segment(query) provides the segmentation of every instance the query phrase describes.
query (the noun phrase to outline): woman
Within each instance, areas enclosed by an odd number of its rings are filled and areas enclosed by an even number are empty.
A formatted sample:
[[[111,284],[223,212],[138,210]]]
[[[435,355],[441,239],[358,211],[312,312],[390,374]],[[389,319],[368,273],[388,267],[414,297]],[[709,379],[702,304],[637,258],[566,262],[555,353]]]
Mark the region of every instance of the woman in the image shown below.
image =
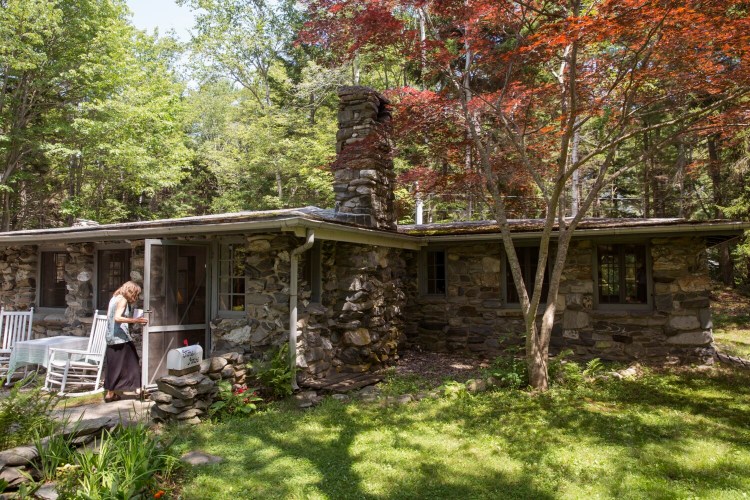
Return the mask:
[[[115,291],[109,303],[106,338],[107,346],[105,356],[106,366],[104,386],[107,391],[104,402],[116,401],[121,399],[120,392],[141,389],[141,382],[139,360],[137,352],[128,328],[130,324],[147,324],[148,320],[144,318],[132,318],[132,305],[137,299],[141,292],[141,288],[134,282],[128,281]]]

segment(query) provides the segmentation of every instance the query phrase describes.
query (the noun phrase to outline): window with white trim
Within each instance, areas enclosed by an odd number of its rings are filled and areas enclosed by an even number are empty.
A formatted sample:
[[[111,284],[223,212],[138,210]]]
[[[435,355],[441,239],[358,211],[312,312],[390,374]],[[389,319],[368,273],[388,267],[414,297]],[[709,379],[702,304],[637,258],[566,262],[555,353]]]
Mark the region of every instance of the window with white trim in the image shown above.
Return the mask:
[[[219,270],[218,274],[219,282],[219,311],[226,311],[243,312],[246,308],[245,304],[246,278],[245,270],[247,250],[242,244],[230,244],[221,244],[219,254]]]

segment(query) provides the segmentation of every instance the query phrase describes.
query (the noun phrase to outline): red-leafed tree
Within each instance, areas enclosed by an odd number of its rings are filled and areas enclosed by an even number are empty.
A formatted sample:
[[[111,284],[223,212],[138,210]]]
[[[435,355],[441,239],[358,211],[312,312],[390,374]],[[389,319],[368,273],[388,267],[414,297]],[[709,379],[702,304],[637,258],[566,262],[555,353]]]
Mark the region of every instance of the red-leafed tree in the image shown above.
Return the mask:
[[[420,92],[426,105],[432,104],[451,110],[452,126],[458,119],[478,159],[522,307],[526,328],[526,349],[531,386],[543,390],[548,386],[547,359],[561,276],[573,233],[602,188],[642,161],[644,157],[617,155],[631,139],[652,131],[661,131],[649,150],[656,150],[679,136],[726,127],[748,118],[750,27],[748,2],[735,0],[307,0],[311,20],[302,36],[305,42],[318,44],[344,57],[394,46],[418,68],[420,86],[431,90],[410,90],[411,106]],[[524,282],[508,226],[508,188],[518,182],[529,182],[544,203],[544,223],[534,284]],[[574,217],[564,217],[564,195],[577,171],[585,173],[589,181],[584,187]],[[542,284],[548,259],[552,260],[547,297],[542,297]],[[556,251],[550,253],[550,238],[556,230]]]

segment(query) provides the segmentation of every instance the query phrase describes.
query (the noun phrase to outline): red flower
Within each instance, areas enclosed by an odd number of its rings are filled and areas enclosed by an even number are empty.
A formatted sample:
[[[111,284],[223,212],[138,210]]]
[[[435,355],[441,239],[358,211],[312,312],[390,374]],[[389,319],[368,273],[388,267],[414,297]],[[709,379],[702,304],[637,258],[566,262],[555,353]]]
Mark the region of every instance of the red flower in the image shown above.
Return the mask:
[[[162,498],[160,497],[164,496],[165,492],[164,490],[160,490],[155,493],[154,493],[153,497],[157,499]]]

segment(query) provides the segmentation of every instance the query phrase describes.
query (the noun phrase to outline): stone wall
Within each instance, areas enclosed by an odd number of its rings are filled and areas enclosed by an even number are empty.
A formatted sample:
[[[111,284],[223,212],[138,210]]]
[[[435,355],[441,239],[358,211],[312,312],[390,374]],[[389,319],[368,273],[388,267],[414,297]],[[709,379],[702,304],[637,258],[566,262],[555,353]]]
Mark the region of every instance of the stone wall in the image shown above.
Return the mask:
[[[33,337],[38,338],[62,335],[88,336],[94,311],[94,286],[96,245],[87,242],[66,245],[65,250],[68,255],[68,262],[65,267],[66,293],[66,307],[55,312],[42,311],[36,306],[33,327]],[[18,247],[8,247],[0,250],[0,274],[2,281],[0,288],[0,304],[12,310],[28,310],[37,300],[36,290],[37,284],[39,248],[35,246],[30,245]],[[134,242],[131,256],[131,279],[142,285],[144,264],[143,259],[144,241]],[[140,328],[134,328],[133,333],[134,339],[140,350]],[[105,310],[107,305],[98,304],[101,310]]]
[[[320,302],[311,302],[311,285],[304,279],[306,267],[310,265],[311,251],[301,255],[298,301],[298,378],[320,378],[340,372],[362,372],[389,364],[395,359],[402,328],[401,306],[404,302],[403,279],[406,274],[405,261],[400,252],[380,247],[326,242],[321,246],[322,294]],[[257,359],[288,341],[290,251],[304,242],[286,234],[251,235],[247,240],[246,277],[247,312],[240,318],[217,318],[211,324],[214,354],[235,351]]]
[[[244,247],[247,252],[245,264],[246,286],[246,311],[242,318],[216,318],[211,323],[212,339],[214,354],[235,351],[252,353],[257,356],[286,342],[288,338],[290,261],[290,251],[304,243],[291,234],[269,234],[251,235],[246,237]],[[309,298],[309,291],[303,292],[299,299]]]
[[[396,229],[393,186],[396,178],[393,168],[391,137],[391,117],[388,99],[371,89],[363,87],[343,87],[338,91],[340,100],[338,117],[339,127],[336,139],[338,157],[333,165],[334,177],[334,190],[336,198],[337,216],[344,221],[384,229]]]
[[[653,288],[653,308],[646,311],[593,309],[594,284],[590,277],[592,273],[592,245],[588,242],[579,242],[572,247],[561,290],[562,323],[554,330],[552,344],[558,348],[571,347],[577,355],[588,358],[596,356],[616,360],[649,359],[658,360],[673,356],[684,361],[706,361],[714,355],[710,345],[713,341],[710,308],[710,287],[704,243],[696,238],[659,238],[650,240]]]
[[[155,403],[151,409],[152,419],[157,422],[170,422],[180,424],[195,424],[200,422],[202,418],[208,415],[211,404],[215,401],[218,391],[217,382],[223,380],[230,382],[234,391],[245,385],[246,369],[244,355],[235,352],[202,360],[199,371],[181,376],[170,375],[160,378],[157,382],[157,391],[151,393],[150,397]]]
[[[409,341],[429,350],[444,351],[467,350],[474,352],[496,353],[502,348],[521,343],[524,330],[523,319],[519,309],[504,307],[501,298],[501,255],[499,241],[490,243],[456,244],[444,247],[446,254],[446,296],[420,295],[414,286],[405,316],[409,319],[406,330]],[[417,270],[415,262],[410,269]],[[415,275],[412,280],[418,281]]]
[[[595,307],[593,272],[593,244],[589,241],[573,241],[561,284],[551,350],[571,349],[582,358],[598,357],[609,360],[662,360],[670,356],[685,361],[707,361],[712,355],[712,329],[709,305],[710,285],[703,242],[696,238],[659,238],[650,240],[653,288],[652,307],[648,310],[632,310]],[[409,343],[437,351],[464,350],[494,354],[504,347],[523,344],[524,324],[519,308],[502,304],[502,262],[499,242],[483,244],[456,244],[445,247],[446,253],[447,292],[444,296],[423,296],[412,289],[405,312],[407,323],[405,329]]]
[[[404,280],[407,276],[405,259],[401,251],[381,247],[325,242],[322,248],[323,290],[321,304],[308,303],[301,311],[297,327],[301,330],[300,340],[298,364],[309,377],[322,378],[339,373],[365,372],[392,364],[397,358],[398,345],[403,339],[403,317],[401,309],[405,301]]]

